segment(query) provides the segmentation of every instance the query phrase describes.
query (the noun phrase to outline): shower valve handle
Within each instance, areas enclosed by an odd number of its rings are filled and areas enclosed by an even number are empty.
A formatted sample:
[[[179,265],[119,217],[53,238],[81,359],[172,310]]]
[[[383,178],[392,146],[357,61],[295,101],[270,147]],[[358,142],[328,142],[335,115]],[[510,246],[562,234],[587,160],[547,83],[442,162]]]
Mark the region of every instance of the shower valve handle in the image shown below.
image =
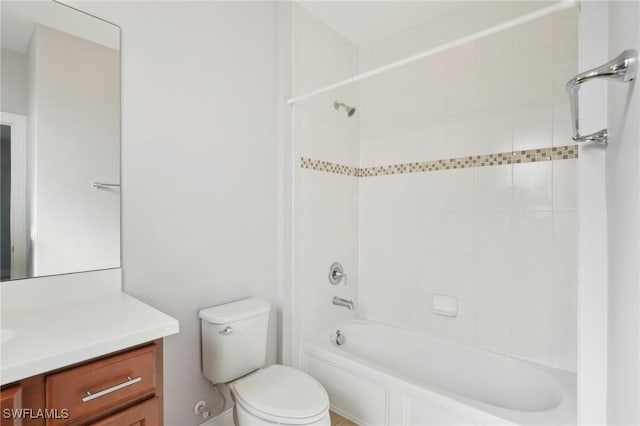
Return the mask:
[[[338,262],[334,262],[330,267],[329,274],[329,280],[332,285],[336,285],[340,283],[344,278],[344,284],[346,287],[347,281],[347,275],[344,271],[343,266]]]
[[[333,278],[339,281],[340,280],[343,278],[346,278],[347,274],[338,270],[334,270],[336,271],[333,271]]]

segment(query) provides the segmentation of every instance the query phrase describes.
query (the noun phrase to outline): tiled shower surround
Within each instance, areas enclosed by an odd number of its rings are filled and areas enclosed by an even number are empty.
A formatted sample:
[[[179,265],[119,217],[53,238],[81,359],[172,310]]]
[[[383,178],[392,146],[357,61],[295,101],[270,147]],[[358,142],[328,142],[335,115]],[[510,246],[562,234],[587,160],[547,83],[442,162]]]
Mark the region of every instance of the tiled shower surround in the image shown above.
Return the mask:
[[[366,318],[437,335],[472,346],[575,372],[576,368],[577,200],[577,149],[570,137],[569,110],[563,84],[577,72],[577,10],[571,9],[433,56],[424,60],[295,105],[295,142],[298,146],[299,176],[297,217],[299,245],[297,286],[301,303],[302,334],[335,324],[348,313],[330,305],[330,295],[357,297],[358,314]],[[307,13],[298,9],[298,52],[313,39],[315,58],[309,53],[295,56],[299,87],[308,90],[328,84],[320,70],[328,67],[335,80],[354,74],[354,62],[360,72],[459,37],[546,4],[533,2],[467,2],[449,15],[368,45],[355,47]],[[346,287],[330,287],[325,277],[330,261],[343,258],[352,277]],[[431,311],[434,293],[458,297],[459,311],[456,317],[437,316]],[[358,107],[354,117],[333,110],[332,100],[339,100]],[[341,53],[328,58],[328,48]]]

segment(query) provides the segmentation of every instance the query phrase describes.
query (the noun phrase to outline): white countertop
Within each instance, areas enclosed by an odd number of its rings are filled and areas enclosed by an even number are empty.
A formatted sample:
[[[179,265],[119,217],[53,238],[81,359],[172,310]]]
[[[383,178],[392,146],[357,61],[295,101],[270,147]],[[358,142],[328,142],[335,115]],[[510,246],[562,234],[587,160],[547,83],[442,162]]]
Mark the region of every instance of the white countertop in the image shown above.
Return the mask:
[[[77,294],[67,300],[56,298],[49,303],[38,302],[35,306],[10,309],[3,303],[0,326],[15,333],[14,337],[0,347],[0,383],[4,384],[49,371],[174,334],[179,331],[179,324],[177,320],[119,290],[113,291],[113,285],[109,291],[91,292],[79,298]]]

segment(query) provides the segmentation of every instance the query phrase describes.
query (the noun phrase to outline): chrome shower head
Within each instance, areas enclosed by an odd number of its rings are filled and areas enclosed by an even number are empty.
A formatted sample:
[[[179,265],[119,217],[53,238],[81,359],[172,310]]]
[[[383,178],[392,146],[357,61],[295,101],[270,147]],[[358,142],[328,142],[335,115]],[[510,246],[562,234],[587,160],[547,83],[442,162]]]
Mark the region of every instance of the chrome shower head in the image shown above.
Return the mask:
[[[343,103],[337,102],[339,101],[334,101],[334,107],[337,111],[340,107],[343,107],[347,113],[348,117],[352,117],[355,113],[356,112],[356,108],[355,107],[351,107]]]

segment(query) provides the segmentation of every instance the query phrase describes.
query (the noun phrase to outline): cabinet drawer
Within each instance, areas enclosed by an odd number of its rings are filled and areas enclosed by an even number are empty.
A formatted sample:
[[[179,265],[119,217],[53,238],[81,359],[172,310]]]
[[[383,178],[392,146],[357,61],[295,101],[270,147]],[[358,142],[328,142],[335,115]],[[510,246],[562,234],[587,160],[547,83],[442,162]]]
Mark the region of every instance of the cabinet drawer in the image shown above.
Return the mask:
[[[156,381],[157,346],[154,344],[78,366],[46,377],[46,405],[48,409],[68,410],[68,419],[47,419],[47,425],[59,425],[72,423],[116,407],[127,402],[155,392],[157,386]]]
[[[93,426],[156,426],[160,424],[159,419],[159,411],[160,409],[159,398],[154,398],[138,404],[99,421],[90,425]]]

